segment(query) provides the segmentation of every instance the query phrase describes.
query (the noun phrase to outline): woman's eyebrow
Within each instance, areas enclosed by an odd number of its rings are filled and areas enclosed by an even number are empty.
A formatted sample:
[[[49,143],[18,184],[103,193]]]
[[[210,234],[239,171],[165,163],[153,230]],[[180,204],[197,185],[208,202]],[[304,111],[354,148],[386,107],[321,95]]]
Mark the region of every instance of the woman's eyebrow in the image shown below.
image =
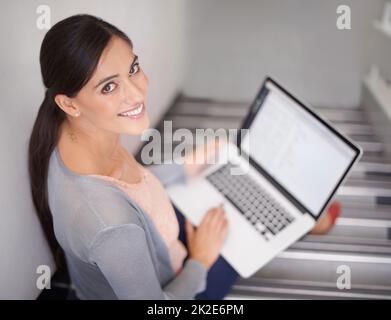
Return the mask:
[[[106,77],[99,81],[100,82],[96,85],[95,86],[94,88],[96,88],[102,84],[103,83],[111,79],[119,76],[119,74],[117,74],[110,76]]]
[[[114,78],[119,76],[119,74],[114,74],[116,75],[112,75],[104,78],[99,81],[99,83],[93,88],[96,88],[102,84],[103,83]],[[135,54],[133,60],[129,69],[131,69],[134,64],[138,61],[138,56],[136,55]]]

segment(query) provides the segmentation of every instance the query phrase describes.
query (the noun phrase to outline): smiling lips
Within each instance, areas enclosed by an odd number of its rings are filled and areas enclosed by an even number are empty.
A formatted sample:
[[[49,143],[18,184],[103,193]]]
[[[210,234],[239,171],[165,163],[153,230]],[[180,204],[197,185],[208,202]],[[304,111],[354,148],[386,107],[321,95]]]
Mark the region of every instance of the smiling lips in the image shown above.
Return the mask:
[[[132,109],[118,114],[118,116],[123,117],[133,118],[137,118],[143,113],[144,109],[144,104],[142,103],[138,105],[138,107]]]

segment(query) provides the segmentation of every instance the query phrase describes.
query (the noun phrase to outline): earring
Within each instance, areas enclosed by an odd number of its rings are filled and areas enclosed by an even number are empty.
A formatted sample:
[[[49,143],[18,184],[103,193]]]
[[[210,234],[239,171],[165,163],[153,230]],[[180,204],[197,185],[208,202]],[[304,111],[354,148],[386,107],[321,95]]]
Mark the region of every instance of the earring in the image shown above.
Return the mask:
[[[80,116],[80,111],[77,111],[75,115],[76,117]]]

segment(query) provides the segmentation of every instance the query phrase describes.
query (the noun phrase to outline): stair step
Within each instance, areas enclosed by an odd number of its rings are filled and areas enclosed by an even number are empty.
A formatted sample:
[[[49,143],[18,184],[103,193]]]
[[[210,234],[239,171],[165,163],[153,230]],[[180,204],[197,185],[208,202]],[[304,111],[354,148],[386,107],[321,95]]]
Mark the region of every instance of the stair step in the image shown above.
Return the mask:
[[[321,251],[298,249],[287,249],[258,271],[252,278],[291,279],[306,281],[325,281],[329,283],[335,283],[337,267],[341,265],[348,265],[352,268],[353,285],[369,285],[386,286],[391,288],[391,255],[387,254],[374,254],[352,253],[348,254],[330,250],[326,252]],[[376,270],[375,273],[369,271]]]
[[[391,294],[391,290],[388,286],[357,285],[347,290],[341,290],[337,288],[336,283],[313,281],[279,280],[277,279],[241,279],[233,288],[230,294],[226,296],[225,300],[238,299],[295,299],[390,299]]]
[[[206,104],[203,102],[182,101],[178,103],[170,110],[170,114],[181,115],[188,115],[195,116],[199,115],[206,116],[220,116],[222,115],[234,117],[245,117],[251,105],[251,102],[247,103],[233,103],[215,102]],[[339,122],[364,123],[368,121],[364,111],[355,109],[342,109],[344,110],[329,108],[315,108],[313,109],[322,116],[330,121]]]
[[[354,202],[344,201],[341,203],[342,209],[342,217],[349,218],[365,219],[380,220],[386,220],[391,219],[391,206],[383,205],[379,205],[375,203],[371,204],[371,203],[361,203]]]
[[[371,162],[363,160],[360,160],[353,169],[352,172],[352,176],[358,177],[362,177],[369,176],[374,177],[378,176],[383,177],[391,177],[391,163]]]

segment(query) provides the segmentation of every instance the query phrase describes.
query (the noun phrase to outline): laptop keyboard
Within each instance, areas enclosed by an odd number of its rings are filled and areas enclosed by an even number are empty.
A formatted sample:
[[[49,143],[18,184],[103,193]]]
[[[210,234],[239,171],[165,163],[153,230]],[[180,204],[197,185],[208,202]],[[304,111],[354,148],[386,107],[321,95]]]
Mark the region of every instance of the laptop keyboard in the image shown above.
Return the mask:
[[[294,217],[287,212],[263,190],[259,184],[246,174],[236,175],[231,175],[229,170],[235,166],[229,162],[207,176],[206,178],[219,192],[223,194],[228,201],[237,208],[237,209],[254,227],[264,238],[267,242],[270,240],[287,226],[294,221]]]

